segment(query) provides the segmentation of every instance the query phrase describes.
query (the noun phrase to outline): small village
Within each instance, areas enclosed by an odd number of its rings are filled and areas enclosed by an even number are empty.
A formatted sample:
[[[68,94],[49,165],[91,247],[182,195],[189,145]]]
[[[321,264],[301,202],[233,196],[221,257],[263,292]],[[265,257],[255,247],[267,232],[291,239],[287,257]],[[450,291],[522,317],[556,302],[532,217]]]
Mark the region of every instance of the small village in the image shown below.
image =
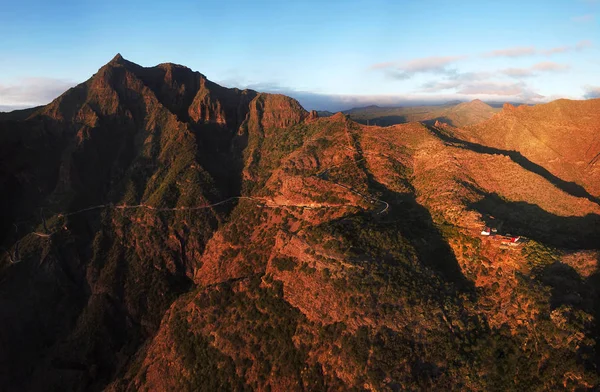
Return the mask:
[[[525,237],[508,233],[501,234],[500,230],[502,229],[503,222],[500,221],[496,226],[491,225],[489,226],[485,226],[481,232],[481,236],[488,237],[490,240],[501,243],[499,245],[499,249],[510,249],[512,250],[517,249],[529,240]]]

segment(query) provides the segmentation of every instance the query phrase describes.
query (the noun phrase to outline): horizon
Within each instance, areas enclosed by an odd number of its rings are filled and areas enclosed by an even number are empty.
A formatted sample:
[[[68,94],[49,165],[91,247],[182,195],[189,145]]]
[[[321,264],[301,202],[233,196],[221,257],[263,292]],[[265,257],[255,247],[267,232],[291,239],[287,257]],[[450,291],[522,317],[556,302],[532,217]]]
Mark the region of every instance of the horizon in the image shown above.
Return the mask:
[[[467,0],[458,7],[437,0],[425,3],[380,1],[333,1],[323,5],[313,0],[295,4],[280,4],[269,0],[249,4],[235,0],[225,5],[211,0],[197,6],[178,0],[169,4],[132,2],[124,5],[111,1],[100,5],[93,2],[49,4],[35,0],[6,5],[0,13],[3,22],[0,31],[7,39],[0,60],[0,112],[48,104],[69,88],[85,81],[117,53],[137,64],[148,67],[167,62],[182,64],[223,86],[284,94],[296,99],[308,110],[338,111],[373,105],[388,107],[442,104],[451,101],[465,102],[479,99],[485,102],[542,103],[561,98],[584,99],[600,97],[600,77],[595,71],[600,63],[600,52],[594,39],[600,35],[598,19],[600,0],[534,1],[525,4],[512,0],[499,6]]]

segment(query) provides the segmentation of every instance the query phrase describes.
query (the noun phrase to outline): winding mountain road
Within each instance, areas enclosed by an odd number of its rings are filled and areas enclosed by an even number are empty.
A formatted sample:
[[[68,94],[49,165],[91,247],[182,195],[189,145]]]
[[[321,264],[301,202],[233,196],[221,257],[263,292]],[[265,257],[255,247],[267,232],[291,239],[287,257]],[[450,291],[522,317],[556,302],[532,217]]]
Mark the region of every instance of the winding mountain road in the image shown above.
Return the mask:
[[[260,203],[262,207],[271,208],[285,208],[324,209],[337,208],[356,207],[355,204],[296,203],[278,203],[271,199],[263,197],[234,196],[215,203],[189,207],[165,207],[161,208],[142,203],[137,205],[122,205],[110,203],[92,206],[66,213],[57,213],[56,216],[63,218],[95,210],[104,209],[124,210],[143,209],[156,212],[165,212],[192,211],[212,208],[221,205],[237,200],[251,200]],[[385,213],[390,207],[389,203],[370,195],[366,195],[346,185],[329,180],[325,180],[333,184],[359,196],[372,204],[377,203],[381,204],[383,208],[377,215]],[[7,252],[12,264],[16,264],[20,261],[18,252],[20,241],[29,235],[33,235],[45,239],[50,239],[55,232],[48,233],[45,219],[42,215],[42,219],[46,233],[42,233],[35,231],[28,233],[15,242],[14,249],[14,257]],[[313,176],[323,180],[323,174],[334,168],[342,167],[346,165],[357,164],[367,159],[364,156],[358,159],[353,159],[352,162],[331,166],[322,170]],[[367,154],[375,154],[393,158],[384,154],[365,152],[353,146],[350,132],[347,125],[345,131],[348,143],[347,149],[352,151],[360,155]]]

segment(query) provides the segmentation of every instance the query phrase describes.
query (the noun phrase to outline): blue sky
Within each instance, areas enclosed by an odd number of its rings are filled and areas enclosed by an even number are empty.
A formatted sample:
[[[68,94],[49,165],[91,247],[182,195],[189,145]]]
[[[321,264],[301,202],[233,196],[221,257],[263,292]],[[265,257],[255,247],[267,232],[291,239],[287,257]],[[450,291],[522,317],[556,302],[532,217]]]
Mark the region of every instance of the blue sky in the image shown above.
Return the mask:
[[[543,102],[560,97],[579,99],[600,96],[600,0],[408,1],[393,0],[345,1],[143,1],[0,1],[0,110],[48,103],[67,88],[87,79],[119,51],[128,60],[147,67],[166,62],[184,64],[222,85],[285,93],[299,99],[306,108],[336,110],[370,104],[393,105],[454,100],[470,100]]]

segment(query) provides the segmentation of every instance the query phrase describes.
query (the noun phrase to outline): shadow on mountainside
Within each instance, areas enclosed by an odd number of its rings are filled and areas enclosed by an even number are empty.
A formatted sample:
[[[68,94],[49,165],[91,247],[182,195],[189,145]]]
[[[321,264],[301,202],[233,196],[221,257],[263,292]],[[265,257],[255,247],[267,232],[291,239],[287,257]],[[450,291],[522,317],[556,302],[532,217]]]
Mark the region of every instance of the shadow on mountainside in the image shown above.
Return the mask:
[[[598,267],[600,263],[600,255],[597,259],[596,271],[589,276],[582,276],[570,265],[557,261],[547,265],[536,273],[536,277],[541,283],[550,288],[550,310],[560,309],[567,315],[564,328],[572,323],[577,328],[583,324],[585,334],[594,342],[580,345],[577,350],[578,354],[578,360],[584,363],[587,368],[598,373],[600,362],[600,289],[600,271]],[[591,321],[580,318],[579,310],[584,311],[593,317]]]
[[[542,177],[559,189],[572,196],[576,197],[585,198],[599,205],[600,205],[600,198],[596,197],[591,194],[582,186],[573,182],[569,182],[562,179],[553,174],[543,167],[531,161],[525,157],[518,151],[500,149],[486,146],[476,143],[465,141],[449,135],[437,127],[426,124],[427,128],[436,136],[443,141],[455,147],[469,150],[478,153],[496,155],[502,155],[506,156],[526,170],[536,174]]]
[[[383,127],[390,126],[398,124],[403,124],[408,122],[407,116],[398,115],[394,115],[375,117],[370,119],[356,118],[350,115],[351,120],[364,125],[374,125]]]
[[[452,250],[435,225],[429,211],[417,202],[414,194],[400,194],[390,190],[374,180],[368,185],[382,195],[380,196],[390,204],[390,211],[386,216],[380,219],[379,224],[390,227],[397,231],[412,244],[415,250],[419,261],[429,268],[440,273],[445,279],[455,284],[459,289],[469,291],[474,288],[473,283],[465,277]]]
[[[248,134],[240,135],[236,134],[236,129],[232,129],[216,124],[202,124],[201,126],[195,125],[193,129],[198,141],[200,148],[196,158],[203,169],[206,170],[215,181],[216,188],[220,190],[219,196],[220,200],[214,199],[209,200],[214,203],[227,198],[241,195],[242,181],[242,173],[244,165],[243,156],[243,152],[248,144]],[[217,208],[225,214],[230,213],[237,203],[231,203]]]
[[[380,199],[390,204],[388,211],[384,214],[374,216],[379,220],[377,224],[390,227],[397,231],[412,244],[417,253],[418,260],[428,267],[440,273],[449,281],[453,282],[458,288],[468,291],[475,289],[473,283],[464,276],[452,250],[435,225],[428,209],[418,203],[413,192],[403,194],[392,191],[376,179],[366,166],[366,161],[362,153],[362,149],[357,136],[353,135],[353,141],[354,147],[358,154],[357,166],[364,172],[367,177],[368,188],[376,193]]]
[[[569,249],[600,249],[600,215],[594,214],[589,214],[585,216],[572,216],[564,217],[555,215],[548,212],[536,205],[525,202],[515,202],[507,201],[494,193],[486,193],[470,187],[484,197],[478,201],[470,204],[466,207],[485,215],[493,215],[495,219],[503,222],[503,232],[526,237],[551,246]],[[485,222],[490,225],[493,222]]]
[[[422,123],[430,127],[434,126],[436,122],[440,122],[448,124],[448,125],[456,127],[458,125],[454,124],[453,120],[445,116],[441,116],[436,118],[429,120],[422,121]]]
[[[590,289],[591,299],[592,313],[594,317],[594,321],[590,329],[591,337],[595,340],[594,355],[597,372],[600,373],[600,349],[600,278],[600,252],[597,258],[597,269],[595,273],[588,277],[585,281]]]
[[[11,152],[0,159],[0,183],[9,186],[0,198],[8,204],[0,205],[0,244],[9,247],[20,239],[20,264],[0,266],[0,367],[0,390],[100,390],[118,373],[147,337],[156,331],[164,312],[176,297],[190,289],[191,281],[186,274],[187,254],[201,251],[208,236],[217,226],[217,218],[206,210],[189,215],[165,214],[135,219],[135,213],[111,212],[100,208],[80,214],[59,218],[55,212],[67,213],[87,207],[119,202],[135,204],[143,200],[144,191],[158,169],[162,130],[155,130],[148,157],[140,153],[137,138],[141,132],[132,121],[125,121],[116,116],[105,116],[98,127],[85,130],[85,140],[74,147],[70,140],[81,125],[66,126],[50,118],[42,117],[20,124],[19,132],[5,133],[0,123],[0,151]],[[32,231],[41,231],[40,207],[44,207],[44,216],[48,219],[51,235],[44,238],[32,235]],[[221,198],[208,188],[210,180],[188,188],[207,198]],[[170,186],[157,202],[169,202],[178,195]],[[173,156],[181,155],[178,144],[173,143]],[[174,237],[180,246],[167,246]],[[13,222],[19,223],[15,239]],[[185,152],[202,155],[203,150]]]

